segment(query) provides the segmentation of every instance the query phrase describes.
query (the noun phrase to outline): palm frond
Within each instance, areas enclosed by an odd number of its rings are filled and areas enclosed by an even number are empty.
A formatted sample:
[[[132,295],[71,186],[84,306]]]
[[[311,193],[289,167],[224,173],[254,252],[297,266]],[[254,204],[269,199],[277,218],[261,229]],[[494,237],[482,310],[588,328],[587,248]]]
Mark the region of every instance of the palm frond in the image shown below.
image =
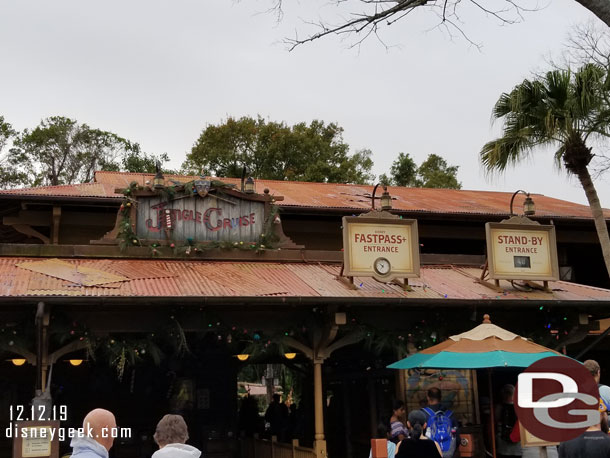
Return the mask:
[[[561,69],[550,71],[534,80],[526,79],[512,89],[510,93],[502,93],[492,109],[492,119],[502,121],[502,136],[484,145],[480,152],[481,163],[489,172],[501,172],[532,154],[537,146],[550,145],[559,145],[555,155],[556,163],[561,164],[566,152],[566,145],[572,138],[579,138],[586,141],[589,136],[610,137],[610,78],[604,69],[594,64],[588,64],[573,73],[570,69]]]

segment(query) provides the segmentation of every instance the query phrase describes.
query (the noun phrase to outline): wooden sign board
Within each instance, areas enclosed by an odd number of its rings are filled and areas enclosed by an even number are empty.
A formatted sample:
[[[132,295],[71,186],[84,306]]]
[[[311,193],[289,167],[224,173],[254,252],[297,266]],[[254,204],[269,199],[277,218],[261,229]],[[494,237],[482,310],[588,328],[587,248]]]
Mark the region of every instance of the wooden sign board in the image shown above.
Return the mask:
[[[265,219],[265,203],[259,201],[243,200],[233,196],[224,195],[221,199],[209,193],[203,198],[196,194],[188,197],[167,201],[158,196],[138,198],[137,212],[136,235],[143,240],[165,239],[168,218],[171,225],[171,239],[177,241],[184,241],[188,239],[198,242],[223,241],[258,241],[263,231]]]
[[[522,447],[539,447],[556,446],[560,444],[557,442],[549,442],[538,438],[525,429],[519,421],[520,434],[520,438]]]
[[[546,281],[559,279],[559,270],[558,266],[555,227],[551,225],[499,223],[486,223],[486,231],[488,266],[490,278],[494,279],[517,280],[531,280]]]
[[[409,278],[418,277],[420,268],[418,229],[416,220],[394,218],[388,214],[390,218],[364,216],[343,218],[344,276],[372,277],[379,281],[386,282],[399,278]]]
[[[59,454],[59,444],[58,433],[60,421],[25,421],[12,424],[12,426],[15,430],[13,441],[13,453],[12,458],[58,458]]]

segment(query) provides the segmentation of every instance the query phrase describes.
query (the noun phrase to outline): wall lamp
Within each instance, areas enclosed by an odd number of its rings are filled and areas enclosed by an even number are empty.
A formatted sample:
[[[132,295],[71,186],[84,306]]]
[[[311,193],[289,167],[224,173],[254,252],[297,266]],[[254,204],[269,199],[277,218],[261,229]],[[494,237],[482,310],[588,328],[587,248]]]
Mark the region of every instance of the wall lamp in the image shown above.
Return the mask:
[[[523,214],[527,216],[531,216],[535,214],[535,205],[533,200],[528,192],[521,190],[517,190],[512,196],[510,202],[510,215],[514,217],[513,207],[514,199],[518,193],[523,193],[526,197],[523,204]]]

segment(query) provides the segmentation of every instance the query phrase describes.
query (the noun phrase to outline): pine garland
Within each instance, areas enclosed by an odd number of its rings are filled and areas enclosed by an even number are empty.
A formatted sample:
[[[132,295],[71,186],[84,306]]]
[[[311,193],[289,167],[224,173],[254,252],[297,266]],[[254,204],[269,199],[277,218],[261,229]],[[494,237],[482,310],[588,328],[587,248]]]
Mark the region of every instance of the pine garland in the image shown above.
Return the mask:
[[[193,180],[183,185],[169,186],[159,189],[153,189],[149,187],[141,187],[135,182],[131,182],[128,188],[124,189],[123,193],[125,197],[119,209],[121,219],[118,232],[119,248],[123,253],[128,247],[137,246],[148,246],[152,257],[171,254],[166,248],[157,243],[148,244],[139,238],[135,232],[131,218],[131,211],[137,204],[137,200],[133,197],[136,192],[142,190],[155,191],[164,201],[168,202],[175,199],[177,192],[185,195],[197,193]],[[274,249],[279,240],[273,229],[273,225],[279,211],[277,205],[271,205],[271,210],[263,226],[263,232],[257,241],[213,241],[197,243],[190,239],[185,242],[182,246],[178,247],[176,241],[168,239],[167,244],[175,256],[187,256],[196,255],[213,249],[252,251],[259,253],[265,250]],[[211,180],[211,187],[218,189],[233,189],[235,185],[225,183],[219,180]]]

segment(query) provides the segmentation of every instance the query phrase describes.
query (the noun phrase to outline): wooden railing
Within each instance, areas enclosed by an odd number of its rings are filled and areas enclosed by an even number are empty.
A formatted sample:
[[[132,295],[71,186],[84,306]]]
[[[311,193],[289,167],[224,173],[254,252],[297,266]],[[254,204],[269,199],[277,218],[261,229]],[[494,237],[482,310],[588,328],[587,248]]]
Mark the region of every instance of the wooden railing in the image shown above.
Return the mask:
[[[314,450],[310,448],[300,446],[298,440],[293,440],[291,444],[278,442],[274,436],[272,440],[260,439],[256,437],[244,437],[242,440],[242,449],[241,454],[242,458],[316,458]]]

